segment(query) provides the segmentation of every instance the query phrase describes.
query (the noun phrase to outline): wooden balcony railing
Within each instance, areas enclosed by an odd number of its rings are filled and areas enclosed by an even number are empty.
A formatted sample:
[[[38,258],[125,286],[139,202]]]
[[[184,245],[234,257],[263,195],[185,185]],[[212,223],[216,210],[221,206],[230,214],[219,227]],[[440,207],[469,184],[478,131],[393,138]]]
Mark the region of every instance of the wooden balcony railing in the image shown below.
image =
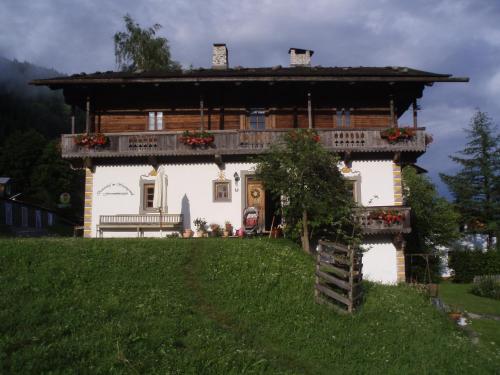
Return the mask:
[[[362,229],[363,234],[374,234],[391,233],[395,234],[400,233],[407,233],[411,232],[410,211],[410,207],[398,206],[373,206],[369,207],[357,208],[355,216]]]
[[[182,132],[152,132],[130,133],[108,133],[109,143],[105,146],[88,147],[76,145],[74,141],[75,135],[70,134],[62,135],[62,156],[66,158],[73,158],[90,157],[94,158],[118,156],[122,157],[145,156],[202,155],[233,155],[256,154],[264,152],[269,149],[270,145],[281,140],[287,130],[278,130],[274,129],[260,131],[242,130],[210,131],[214,136],[214,142],[206,147],[192,147],[181,142]],[[340,130],[336,129],[316,129],[322,143],[328,150],[340,152],[350,151],[361,152],[424,152],[426,148],[425,132],[422,128],[415,131],[415,136],[410,140],[391,143],[381,137],[380,130],[365,129]]]

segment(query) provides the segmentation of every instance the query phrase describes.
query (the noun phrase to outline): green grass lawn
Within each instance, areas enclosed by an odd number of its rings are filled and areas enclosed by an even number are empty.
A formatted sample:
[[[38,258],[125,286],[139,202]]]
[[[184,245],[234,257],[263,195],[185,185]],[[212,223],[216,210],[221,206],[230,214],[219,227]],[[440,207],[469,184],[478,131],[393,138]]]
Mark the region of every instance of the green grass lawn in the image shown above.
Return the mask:
[[[470,292],[473,284],[463,284],[448,282],[439,283],[439,294],[445,303],[451,305],[458,307],[460,310],[482,314],[491,314],[500,316],[500,301],[489,298],[481,297],[475,295]]]
[[[447,282],[439,284],[439,294],[445,303],[460,310],[478,314],[483,314],[500,316],[500,301],[494,299],[476,296],[470,292],[473,284],[462,284]],[[488,319],[474,319],[471,325],[472,329],[478,333],[481,345],[486,349],[490,349],[497,353],[500,353],[500,321]]]
[[[37,240],[0,240],[0,373],[72,373],[245,374],[361,374],[496,373],[500,367],[500,358],[476,346],[413,290],[402,286],[367,285],[366,301],[361,311],[353,316],[340,316],[313,301],[314,261],[288,241],[203,239],[197,240],[113,240],[41,239]]]

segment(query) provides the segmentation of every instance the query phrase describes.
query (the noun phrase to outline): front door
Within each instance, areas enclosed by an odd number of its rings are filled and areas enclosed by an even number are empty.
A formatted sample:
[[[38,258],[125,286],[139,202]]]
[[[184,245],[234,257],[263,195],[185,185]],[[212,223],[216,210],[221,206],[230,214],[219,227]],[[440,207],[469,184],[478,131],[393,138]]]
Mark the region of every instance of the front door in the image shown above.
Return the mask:
[[[261,181],[255,179],[254,177],[248,176],[246,179],[246,207],[254,207],[258,209],[259,213],[259,217],[258,221],[260,229],[264,229],[265,211],[265,192],[263,184]]]

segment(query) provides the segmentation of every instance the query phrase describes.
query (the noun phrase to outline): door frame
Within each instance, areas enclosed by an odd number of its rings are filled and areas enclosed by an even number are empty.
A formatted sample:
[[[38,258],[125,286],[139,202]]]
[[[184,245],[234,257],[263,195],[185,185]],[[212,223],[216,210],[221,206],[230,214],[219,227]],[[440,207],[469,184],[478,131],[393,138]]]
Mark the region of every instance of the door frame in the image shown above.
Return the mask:
[[[240,224],[242,228],[244,226],[243,217],[243,212],[246,207],[247,203],[247,181],[248,177],[256,176],[255,175],[255,171],[248,170],[244,170],[240,172],[241,180],[241,201],[240,220]],[[263,226],[263,230],[265,230],[265,211],[263,214],[263,219],[264,221]],[[264,193],[265,194],[266,194],[265,189],[263,189]],[[265,199],[266,195],[265,197],[264,195],[264,201]]]

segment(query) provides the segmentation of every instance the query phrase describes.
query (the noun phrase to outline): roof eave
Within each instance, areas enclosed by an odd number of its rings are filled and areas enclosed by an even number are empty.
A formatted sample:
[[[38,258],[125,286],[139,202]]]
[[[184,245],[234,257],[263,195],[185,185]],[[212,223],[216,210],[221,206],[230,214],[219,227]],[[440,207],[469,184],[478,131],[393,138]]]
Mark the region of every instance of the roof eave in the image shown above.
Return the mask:
[[[50,79],[34,80],[30,82],[31,85],[40,86],[55,86],[99,84],[145,84],[168,83],[189,83],[212,82],[309,82],[313,81],[318,82],[415,82],[422,83],[445,82],[469,82],[469,77],[434,76],[436,77],[421,76],[407,77],[387,76],[233,76],[229,77],[173,77],[151,78],[140,77],[136,78],[82,78],[60,79]]]

